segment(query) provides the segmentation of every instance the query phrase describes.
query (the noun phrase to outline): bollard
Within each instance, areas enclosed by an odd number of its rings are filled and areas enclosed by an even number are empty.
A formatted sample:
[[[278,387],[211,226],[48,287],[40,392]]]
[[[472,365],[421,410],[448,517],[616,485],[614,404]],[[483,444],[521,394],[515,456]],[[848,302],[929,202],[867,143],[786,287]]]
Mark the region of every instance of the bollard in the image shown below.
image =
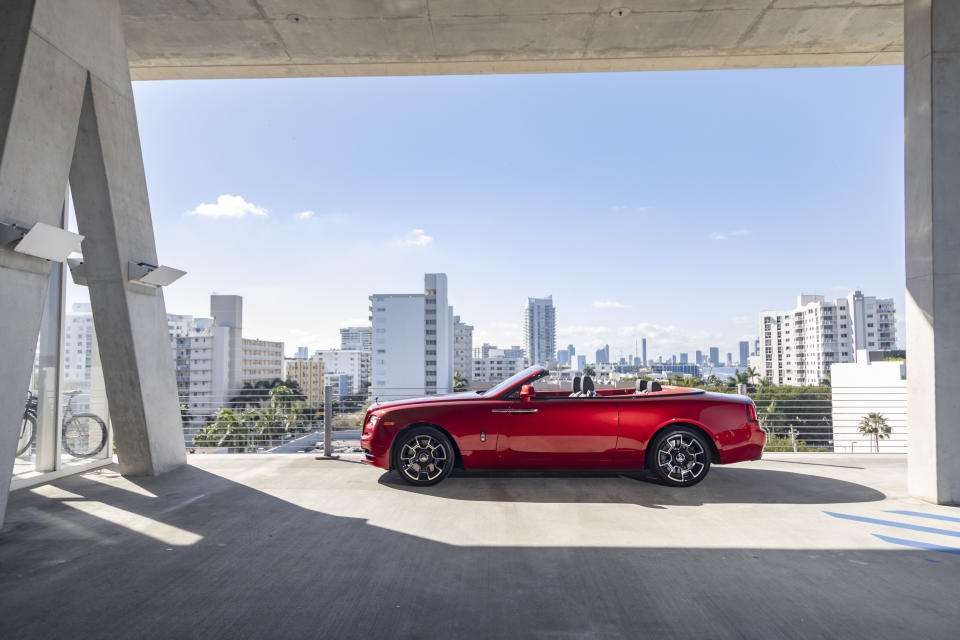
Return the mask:
[[[323,415],[324,423],[324,435],[323,454],[315,457],[317,460],[339,459],[339,455],[332,455],[332,433],[333,411],[333,386],[324,386],[324,411]]]

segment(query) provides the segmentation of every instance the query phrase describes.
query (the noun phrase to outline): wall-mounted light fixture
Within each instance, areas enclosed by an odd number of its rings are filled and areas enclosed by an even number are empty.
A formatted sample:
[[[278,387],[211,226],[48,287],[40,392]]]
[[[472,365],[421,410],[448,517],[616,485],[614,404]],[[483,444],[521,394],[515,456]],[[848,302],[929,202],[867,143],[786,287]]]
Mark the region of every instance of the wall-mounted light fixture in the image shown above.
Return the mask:
[[[70,253],[81,251],[81,242],[85,236],[54,226],[39,222],[28,228],[19,224],[0,221],[0,245],[12,245],[14,251],[35,257],[58,262],[63,262]]]
[[[155,287],[159,287],[168,286],[187,273],[184,271],[167,266],[158,266],[143,262],[130,261],[128,264],[128,280],[135,283]]]

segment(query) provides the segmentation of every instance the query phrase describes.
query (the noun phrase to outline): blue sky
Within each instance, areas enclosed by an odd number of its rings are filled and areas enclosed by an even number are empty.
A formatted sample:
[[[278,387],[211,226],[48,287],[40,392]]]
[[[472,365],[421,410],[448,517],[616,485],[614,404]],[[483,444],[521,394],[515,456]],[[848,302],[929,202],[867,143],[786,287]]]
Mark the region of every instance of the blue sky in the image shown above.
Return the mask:
[[[166,292],[168,312],[206,315],[211,291],[244,295],[245,334],[315,348],[338,345],[338,326],[365,320],[370,292],[419,292],[424,271],[447,272],[455,311],[476,327],[475,342],[519,343],[520,315],[526,296],[555,296],[560,346],[572,341],[582,352],[609,342],[614,356],[632,352],[635,338],[647,337],[651,356],[714,346],[734,353],[737,339],[755,334],[757,311],[791,307],[800,292],[839,296],[856,287],[871,295],[893,296],[903,313],[903,160],[902,67],[502,76],[151,82],[133,84],[160,260],[189,272]]]

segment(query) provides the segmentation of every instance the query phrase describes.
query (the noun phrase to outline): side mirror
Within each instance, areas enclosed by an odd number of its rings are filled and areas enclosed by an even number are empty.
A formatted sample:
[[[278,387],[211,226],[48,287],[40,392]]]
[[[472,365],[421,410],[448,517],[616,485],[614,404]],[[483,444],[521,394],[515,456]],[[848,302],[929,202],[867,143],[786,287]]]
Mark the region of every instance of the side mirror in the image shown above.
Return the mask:
[[[530,402],[535,397],[536,393],[534,387],[531,385],[522,385],[520,392],[520,398],[522,402]]]

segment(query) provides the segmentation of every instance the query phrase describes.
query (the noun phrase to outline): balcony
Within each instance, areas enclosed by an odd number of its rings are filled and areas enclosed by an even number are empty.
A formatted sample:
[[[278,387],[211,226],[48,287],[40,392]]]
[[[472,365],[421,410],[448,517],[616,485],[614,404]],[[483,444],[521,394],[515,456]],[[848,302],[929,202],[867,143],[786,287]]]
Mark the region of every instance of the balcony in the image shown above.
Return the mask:
[[[549,473],[459,474],[434,487],[412,489],[392,474],[348,460],[324,461],[297,455],[193,455],[188,466],[160,477],[122,478],[112,468],[12,493],[0,559],[0,613],[7,638],[75,637],[78,632],[113,638],[415,637],[423,629],[423,610],[452,637],[636,637],[640,629],[662,636],[730,637],[836,637],[842,624],[852,638],[890,637],[907,624],[916,638],[951,638],[959,624],[955,510],[907,499],[903,456],[771,456],[760,462],[715,468],[702,485],[683,492],[643,481],[637,475]],[[882,585],[883,607],[865,593],[866,585]],[[735,601],[717,601],[717,593],[736,593]]]

